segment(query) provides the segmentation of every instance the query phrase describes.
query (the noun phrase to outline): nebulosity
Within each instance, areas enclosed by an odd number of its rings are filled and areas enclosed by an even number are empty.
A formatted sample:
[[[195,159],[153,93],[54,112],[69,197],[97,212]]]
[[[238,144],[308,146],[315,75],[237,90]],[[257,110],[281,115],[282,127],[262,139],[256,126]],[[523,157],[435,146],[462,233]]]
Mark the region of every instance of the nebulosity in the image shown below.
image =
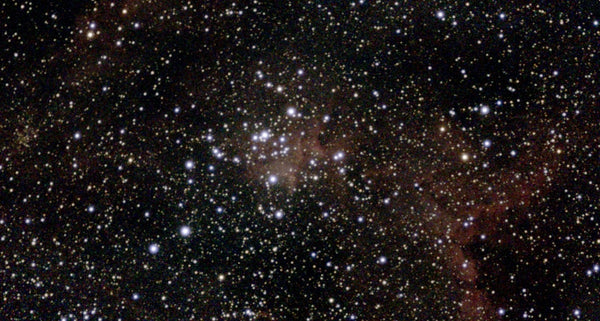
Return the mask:
[[[82,2],[72,6],[9,2],[0,9],[7,22],[0,27],[6,48],[0,56],[0,118],[0,286],[0,316],[8,320],[593,320],[598,315],[600,230],[598,224],[598,113],[597,52],[600,12],[592,4],[511,4],[442,2],[332,1],[128,1],[120,2]]]

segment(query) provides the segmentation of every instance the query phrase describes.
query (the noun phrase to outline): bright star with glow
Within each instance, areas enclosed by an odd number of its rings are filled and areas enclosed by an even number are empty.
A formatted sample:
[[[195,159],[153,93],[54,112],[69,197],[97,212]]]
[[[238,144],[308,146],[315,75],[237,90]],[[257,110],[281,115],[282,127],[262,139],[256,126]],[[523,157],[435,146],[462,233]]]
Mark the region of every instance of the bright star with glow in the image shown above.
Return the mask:
[[[189,226],[185,225],[180,227],[179,232],[182,237],[187,237],[191,235],[191,228]]]
[[[189,170],[193,169],[194,167],[194,162],[191,160],[187,160],[185,163],[185,168]]]
[[[148,248],[149,253],[154,255],[155,253],[156,255],[159,251],[159,246],[157,244],[153,243],[154,244],[150,244],[150,246]]]

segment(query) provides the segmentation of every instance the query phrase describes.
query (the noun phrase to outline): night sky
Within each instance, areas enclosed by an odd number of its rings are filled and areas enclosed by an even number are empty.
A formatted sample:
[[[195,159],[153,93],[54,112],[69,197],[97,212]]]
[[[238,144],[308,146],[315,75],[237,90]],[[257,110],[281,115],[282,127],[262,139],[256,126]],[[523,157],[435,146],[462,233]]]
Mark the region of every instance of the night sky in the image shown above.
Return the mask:
[[[8,0],[0,6],[0,320],[332,320],[600,320],[600,4],[596,1],[470,1],[289,1],[285,0],[225,1],[67,1],[63,3]]]

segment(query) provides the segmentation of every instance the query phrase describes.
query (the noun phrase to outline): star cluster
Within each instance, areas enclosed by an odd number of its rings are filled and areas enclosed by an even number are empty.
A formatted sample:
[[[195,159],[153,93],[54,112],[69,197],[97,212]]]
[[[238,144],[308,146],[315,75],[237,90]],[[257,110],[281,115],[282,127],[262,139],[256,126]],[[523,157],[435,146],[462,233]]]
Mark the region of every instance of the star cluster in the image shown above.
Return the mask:
[[[215,1],[78,1],[64,5],[12,0],[1,5],[0,107],[0,320],[596,320],[600,315],[600,131],[599,80],[600,6],[593,2],[395,1]]]

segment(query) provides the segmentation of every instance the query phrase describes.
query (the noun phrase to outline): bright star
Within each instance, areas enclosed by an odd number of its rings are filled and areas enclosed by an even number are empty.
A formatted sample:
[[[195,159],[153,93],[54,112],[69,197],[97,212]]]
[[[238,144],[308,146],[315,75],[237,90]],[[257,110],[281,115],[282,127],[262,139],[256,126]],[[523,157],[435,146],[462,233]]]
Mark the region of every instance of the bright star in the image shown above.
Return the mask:
[[[191,228],[189,226],[183,225],[185,226],[181,226],[179,230],[181,236],[183,237],[187,237],[191,235]]]
[[[150,245],[148,249],[150,254],[157,254],[159,251],[159,246],[156,244],[154,243]]]

